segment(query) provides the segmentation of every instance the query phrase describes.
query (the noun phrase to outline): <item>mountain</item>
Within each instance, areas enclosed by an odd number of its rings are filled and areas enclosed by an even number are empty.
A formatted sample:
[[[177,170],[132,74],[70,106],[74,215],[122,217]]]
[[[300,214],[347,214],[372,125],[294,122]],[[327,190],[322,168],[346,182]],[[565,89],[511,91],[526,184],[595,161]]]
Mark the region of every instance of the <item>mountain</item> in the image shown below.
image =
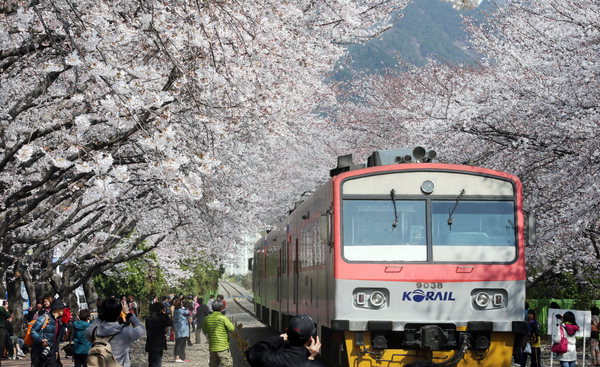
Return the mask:
[[[381,36],[366,43],[349,46],[349,54],[347,59],[339,63],[335,79],[340,80],[345,80],[351,77],[352,72],[379,73],[388,68],[397,68],[397,61],[398,57],[417,66],[424,65],[429,57],[444,63],[457,64],[473,64],[477,62],[478,55],[468,49],[468,36],[463,23],[463,16],[473,17],[477,19],[483,19],[483,13],[490,10],[494,6],[488,1],[484,1],[477,9],[466,11],[457,11],[448,3],[438,0],[414,0],[403,11],[404,16],[397,20],[393,27]]]

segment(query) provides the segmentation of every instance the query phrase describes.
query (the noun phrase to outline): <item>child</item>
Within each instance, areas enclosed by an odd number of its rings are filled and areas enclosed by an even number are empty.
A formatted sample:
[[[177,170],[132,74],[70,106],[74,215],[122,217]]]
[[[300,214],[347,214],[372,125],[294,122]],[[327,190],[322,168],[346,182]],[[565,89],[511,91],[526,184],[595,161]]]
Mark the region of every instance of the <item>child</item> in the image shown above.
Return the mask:
[[[528,342],[531,348],[531,367],[541,367],[541,361],[540,326],[536,319],[536,313],[534,310],[530,309],[527,314],[528,318]],[[525,367],[526,365],[528,353],[523,353],[523,355],[521,363],[521,367]]]
[[[89,320],[91,315],[89,310],[85,309],[79,312],[79,320],[73,323],[73,330],[74,334],[73,341],[74,347],[73,351],[74,355],[74,367],[81,367],[86,365],[87,355],[91,347],[91,343],[85,336],[85,332],[90,324]]]

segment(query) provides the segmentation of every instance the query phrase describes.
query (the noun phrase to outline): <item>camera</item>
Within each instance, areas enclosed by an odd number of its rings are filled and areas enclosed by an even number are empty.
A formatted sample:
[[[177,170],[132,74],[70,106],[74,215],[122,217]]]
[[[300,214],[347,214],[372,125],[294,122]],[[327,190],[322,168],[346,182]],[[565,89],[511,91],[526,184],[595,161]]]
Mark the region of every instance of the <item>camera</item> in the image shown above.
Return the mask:
[[[47,358],[50,353],[51,349],[52,348],[48,345],[44,347],[41,353],[41,357],[45,359],[46,358]]]

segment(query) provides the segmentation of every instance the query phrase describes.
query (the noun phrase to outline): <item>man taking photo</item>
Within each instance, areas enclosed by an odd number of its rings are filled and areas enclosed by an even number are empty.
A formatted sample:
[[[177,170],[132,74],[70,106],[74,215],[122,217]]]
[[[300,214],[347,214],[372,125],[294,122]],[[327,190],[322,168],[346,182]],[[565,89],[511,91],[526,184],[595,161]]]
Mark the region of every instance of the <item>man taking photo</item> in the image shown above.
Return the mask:
[[[306,315],[299,315],[291,318],[288,323],[286,333],[276,336],[268,338],[256,344],[245,353],[248,361],[252,367],[285,367],[289,366],[310,367],[325,367],[320,361],[314,359],[320,352],[321,344],[316,333],[316,325],[310,316]]]

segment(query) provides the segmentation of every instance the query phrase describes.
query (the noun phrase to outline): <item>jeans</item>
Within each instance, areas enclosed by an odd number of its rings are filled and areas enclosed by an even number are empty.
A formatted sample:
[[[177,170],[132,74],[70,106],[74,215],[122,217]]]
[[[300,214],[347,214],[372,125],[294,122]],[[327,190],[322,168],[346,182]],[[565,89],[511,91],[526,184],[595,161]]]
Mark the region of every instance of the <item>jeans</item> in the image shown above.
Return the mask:
[[[161,367],[163,352],[162,350],[158,350],[160,351],[156,351],[148,352],[148,367]]]
[[[563,367],[576,367],[576,361],[560,361],[560,366]]]

